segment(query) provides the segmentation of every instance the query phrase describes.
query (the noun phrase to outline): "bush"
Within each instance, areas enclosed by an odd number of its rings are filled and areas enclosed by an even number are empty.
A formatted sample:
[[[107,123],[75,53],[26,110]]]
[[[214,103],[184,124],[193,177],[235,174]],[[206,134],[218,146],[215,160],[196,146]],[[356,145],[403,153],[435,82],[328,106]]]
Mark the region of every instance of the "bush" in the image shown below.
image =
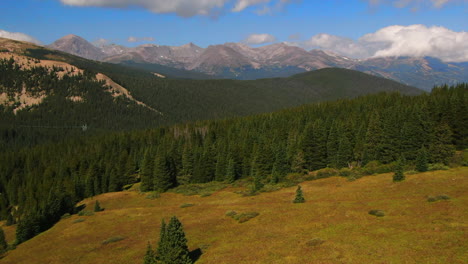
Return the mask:
[[[353,171],[351,169],[347,168],[343,168],[339,170],[339,176],[347,177],[352,175],[353,173]]]
[[[376,217],[381,217],[385,216],[385,213],[381,210],[370,210],[368,213],[371,215],[378,216]]]
[[[429,202],[436,202],[442,200],[448,200],[452,199],[448,196],[446,195],[440,195],[436,196],[429,196],[427,200]]]
[[[330,168],[325,168],[317,171],[316,176],[317,179],[326,178],[333,176],[337,176],[339,173],[340,172],[336,169]]]
[[[80,216],[90,216],[94,215],[94,212],[85,210],[81,210],[78,214]]]
[[[251,212],[243,213],[239,214],[234,211],[227,211],[225,215],[232,218],[240,223],[242,223],[246,222],[255,217],[259,215],[259,213],[257,212]]]
[[[448,170],[449,168],[449,167],[441,163],[436,163],[434,164],[429,164],[428,169],[429,171],[444,170]]]
[[[60,217],[62,218],[60,219],[66,219],[71,217],[71,214],[70,213],[66,213]]]
[[[238,213],[232,210],[230,210],[226,212],[225,215],[229,217],[233,217]]]
[[[259,213],[257,212],[247,212],[249,213],[244,213],[234,216],[234,220],[235,218],[239,223],[243,223],[248,221],[253,218],[259,215]]]
[[[107,239],[103,241],[102,242],[103,245],[108,245],[106,244],[117,242],[125,239],[125,237],[117,236],[113,237]]]
[[[194,206],[195,205],[190,203],[187,203],[183,204],[179,207],[181,208],[185,208]]]

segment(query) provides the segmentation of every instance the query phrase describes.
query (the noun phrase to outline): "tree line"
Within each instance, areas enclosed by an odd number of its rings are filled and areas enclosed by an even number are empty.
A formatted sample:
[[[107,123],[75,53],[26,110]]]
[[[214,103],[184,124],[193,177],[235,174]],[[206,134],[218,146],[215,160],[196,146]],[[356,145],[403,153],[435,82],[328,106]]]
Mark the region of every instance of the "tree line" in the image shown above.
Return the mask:
[[[3,220],[9,217],[19,222],[17,236],[19,243],[48,228],[59,219],[62,214],[73,212],[75,203],[84,198],[107,192],[118,191],[135,182],[141,182],[141,191],[164,191],[181,184],[221,181],[233,182],[239,179],[252,178],[256,184],[282,182],[288,173],[299,173],[326,168],[356,168],[373,161],[385,164],[391,164],[403,157],[407,163],[415,163],[422,148],[426,149],[429,162],[447,164],[456,149],[465,149],[468,145],[467,138],[468,120],[468,85],[462,84],[452,87],[443,86],[433,89],[432,93],[415,96],[406,96],[396,93],[385,93],[360,97],[355,99],[319,103],[267,114],[214,121],[204,121],[140,131],[113,133],[87,138],[75,138],[55,144],[43,144],[34,147],[0,153],[0,216]]]

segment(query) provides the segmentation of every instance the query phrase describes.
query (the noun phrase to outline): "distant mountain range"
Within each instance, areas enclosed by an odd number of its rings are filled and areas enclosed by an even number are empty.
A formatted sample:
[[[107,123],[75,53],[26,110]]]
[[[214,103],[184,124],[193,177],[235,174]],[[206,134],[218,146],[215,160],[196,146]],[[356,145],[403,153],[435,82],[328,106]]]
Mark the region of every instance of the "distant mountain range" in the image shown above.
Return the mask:
[[[126,64],[146,69],[159,67],[163,66],[179,70],[176,75],[183,78],[189,75],[196,79],[204,78],[226,78],[244,80],[249,80],[262,78],[287,77],[295,74],[318,69],[333,67],[352,69],[390,79],[426,90],[430,90],[434,85],[453,84],[463,82],[468,82],[468,62],[462,63],[454,63],[444,62],[436,58],[428,57],[419,58],[405,57],[387,57],[359,60],[345,57],[327,51],[319,50],[306,51],[302,48],[281,43],[254,48],[241,43],[229,43],[202,48],[192,43],[177,47],[149,44],[131,48],[113,44],[98,47],[75,35],[67,35],[47,47],[65,52],[89,59],[115,63]],[[189,74],[185,71],[192,71],[203,75]],[[166,72],[168,72],[168,68],[163,68]]]

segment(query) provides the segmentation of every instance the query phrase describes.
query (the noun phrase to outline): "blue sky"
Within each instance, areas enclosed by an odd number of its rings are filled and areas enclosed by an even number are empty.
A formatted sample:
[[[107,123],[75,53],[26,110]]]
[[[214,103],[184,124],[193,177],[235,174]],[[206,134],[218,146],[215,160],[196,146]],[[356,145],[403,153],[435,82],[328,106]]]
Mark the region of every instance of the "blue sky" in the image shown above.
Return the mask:
[[[8,32],[19,32],[31,36],[44,44],[48,44],[67,34],[76,34],[92,42],[100,39],[127,46],[134,46],[146,43],[169,45],[180,45],[191,42],[203,47],[213,44],[221,44],[227,42],[246,42],[250,44],[287,41],[302,46],[307,46],[307,41],[318,34],[324,33],[328,35],[346,38],[357,41],[366,34],[373,33],[390,26],[397,25],[407,26],[420,24],[426,27],[439,26],[456,33],[465,32],[468,28],[468,1],[464,0],[296,0],[2,0],[2,6],[0,10],[0,30]],[[247,39],[253,34],[268,34],[267,38]],[[129,37],[142,41],[128,42]]]

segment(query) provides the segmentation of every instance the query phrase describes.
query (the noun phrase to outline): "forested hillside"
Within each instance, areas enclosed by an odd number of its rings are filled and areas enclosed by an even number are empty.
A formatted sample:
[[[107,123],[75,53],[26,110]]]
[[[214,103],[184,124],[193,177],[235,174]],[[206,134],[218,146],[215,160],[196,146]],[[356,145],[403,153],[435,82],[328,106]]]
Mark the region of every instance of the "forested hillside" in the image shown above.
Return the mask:
[[[398,91],[404,94],[418,94],[423,91],[396,82],[355,71],[340,69],[325,69],[286,78],[266,79],[251,81],[225,80],[183,80],[157,77],[154,73],[129,67],[92,61],[61,52],[11,40],[0,39],[0,58],[3,58],[0,67],[0,144],[2,148],[34,145],[43,142],[65,138],[71,136],[95,134],[118,130],[131,130],[156,127],[190,121],[226,118],[274,111],[313,102],[346,98],[385,91]],[[120,96],[96,77],[103,75],[115,86],[119,86],[125,96]]]
[[[232,119],[199,122],[136,132],[114,133],[87,138],[80,138],[57,144],[49,144],[0,154],[0,208],[1,218],[19,222],[16,239],[21,242],[48,228],[59,219],[62,214],[73,211],[75,202],[105,192],[122,190],[125,185],[140,181],[142,191],[163,191],[181,184],[217,181],[234,181],[238,179],[251,178],[258,189],[266,182],[281,182],[288,173],[329,168],[358,168],[369,163],[388,164],[389,169],[397,159],[413,165],[422,153],[428,153],[428,160],[432,163],[448,163],[455,150],[467,148],[468,85],[462,84],[455,87],[440,87],[427,94],[416,96],[406,96],[396,93],[385,93],[361,97],[357,99],[318,103],[275,113]]]

